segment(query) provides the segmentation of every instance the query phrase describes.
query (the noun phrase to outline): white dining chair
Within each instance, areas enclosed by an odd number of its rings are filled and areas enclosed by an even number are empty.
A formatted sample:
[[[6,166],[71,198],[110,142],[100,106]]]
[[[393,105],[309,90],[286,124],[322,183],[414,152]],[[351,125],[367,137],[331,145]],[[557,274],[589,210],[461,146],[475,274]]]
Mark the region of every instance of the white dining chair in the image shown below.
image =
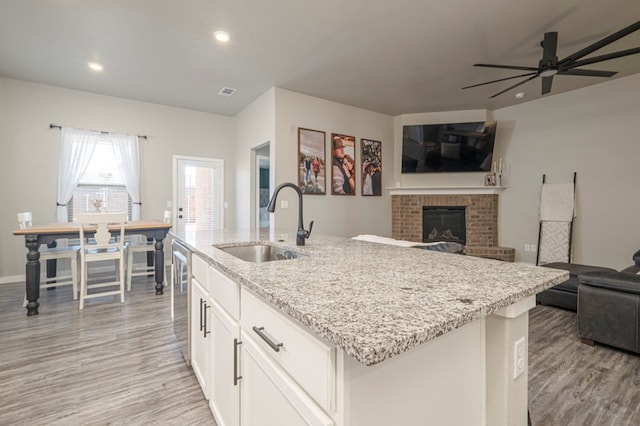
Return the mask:
[[[85,299],[114,295],[120,295],[120,302],[124,304],[125,272],[125,265],[124,228],[127,217],[127,213],[82,213],[77,215],[76,221],[80,224],[81,260],[81,269],[80,310],[84,308]],[[89,276],[88,272],[89,264],[93,262],[105,261],[110,260],[115,261],[115,276],[113,281],[105,281],[102,277],[96,283],[89,284],[88,280]],[[101,288],[109,288],[105,291],[88,291]],[[111,231],[116,233],[116,238],[112,238]],[[95,234],[91,234],[95,229]],[[114,290],[115,286],[119,287]]]
[[[127,291],[131,291],[132,285],[132,278],[136,276],[151,276],[155,271],[155,260],[150,264],[145,260],[143,266],[137,266],[134,262],[134,257],[135,253],[155,253],[155,241],[151,240],[143,239],[139,236],[134,235],[132,238],[126,240],[127,260]],[[165,210],[163,219],[165,223],[171,223],[172,219],[172,215],[170,210]],[[164,270],[163,272],[163,283],[164,281]]]
[[[71,285],[73,290],[73,299],[77,301],[78,293],[78,258],[80,250],[80,246],[53,247],[51,248],[43,244],[39,247],[40,261],[45,262],[49,260],[59,260],[68,259],[70,263],[70,270],[68,275],[57,275],[53,277],[47,277],[40,285],[41,289],[52,288],[65,285]],[[32,227],[32,212],[22,212],[17,214],[19,229],[26,229]],[[26,306],[26,295],[24,305]],[[56,270],[59,271],[59,264]]]

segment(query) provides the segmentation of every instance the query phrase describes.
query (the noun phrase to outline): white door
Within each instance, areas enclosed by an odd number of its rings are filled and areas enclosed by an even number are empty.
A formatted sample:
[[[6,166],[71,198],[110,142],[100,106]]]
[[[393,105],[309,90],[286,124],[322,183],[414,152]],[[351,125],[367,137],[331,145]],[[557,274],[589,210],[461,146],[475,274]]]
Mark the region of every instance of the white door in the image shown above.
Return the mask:
[[[192,157],[174,156],[173,177],[174,186],[173,197],[173,209],[174,227],[179,233],[200,230],[223,229],[224,186],[223,181],[223,160]]]

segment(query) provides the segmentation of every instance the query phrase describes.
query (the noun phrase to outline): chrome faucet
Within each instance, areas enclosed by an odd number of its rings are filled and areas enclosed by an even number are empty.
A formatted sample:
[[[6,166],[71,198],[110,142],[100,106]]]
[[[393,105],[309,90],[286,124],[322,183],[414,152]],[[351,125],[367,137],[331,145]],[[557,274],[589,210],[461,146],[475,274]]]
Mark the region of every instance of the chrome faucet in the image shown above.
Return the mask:
[[[296,245],[301,246],[305,245],[305,239],[309,238],[314,222],[311,220],[308,231],[304,229],[303,220],[303,198],[302,193],[298,186],[289,182],[285,182],[276,187],[267,208],[267,212],[274,213],[275,211],[277,195],[282,188],[286,187],[290,187],[295,190],[298,195],[298,228],[296,234]]]

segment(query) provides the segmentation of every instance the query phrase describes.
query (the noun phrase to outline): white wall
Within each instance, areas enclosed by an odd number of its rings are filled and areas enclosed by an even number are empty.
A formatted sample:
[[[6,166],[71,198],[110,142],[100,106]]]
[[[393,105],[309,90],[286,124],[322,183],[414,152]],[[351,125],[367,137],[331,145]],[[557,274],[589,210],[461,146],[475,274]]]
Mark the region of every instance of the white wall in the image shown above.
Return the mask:
[[[271,156],[272,166],[276,163],[276,184],[288,181],[297,184],[298,127],[324,131],[326,135],[326,160],[330,163],[332,158],[330,140],[331,132],[355,136],[356,140],[356,162],[358,169],[356,177],[356,196],[341,196],[331,195],[330,178],[330,169],[327,178],[327,195],[304,195],[304,226],[306,230],[311,220],[315,222],[313,232],[317,232],[342,236],[352,236],[364,233],[391,236],[391,197],[385,189],[392,184],[394,172],[393,135],[393,119],[389,116],[364,110],[277,88],[275,93],[276,119],[276,144]],[[383,195],[379,197],[361,196],[361,138],[377,140],[382,142],[382,181]],[[289,209],[281,209],[279,203],[275,213],[276,227],[295,232],[297,221],[297,197],[293,190],[285,189],[278,195],[278,200],[289,200]]]
[[[542,175],[546,174],[548,183],[571,182],[573,173],[577,171],[577,216],[574,222],[574,263],[608,266],[619,269],[632,264],[631,256],[640,246],[640,228],[637,223],[640,204],[640,73],[578,90],[553,96],[495,111],[503,158],[505,159],[506,171],[503,181],[507,188],[500,197],[499,228],[500,246],[516,247],[516,260],[535,263],[535,253],[523,253],[524,243],[537,243],[539,202]]]
[[[270,143],[270,169],[276,168],[277,161],[273,154],[276,145],[274,128],[275,118],[275,91],[273,87],[253,102],[236,116],[236,124],[237,132],[235,166],[234,175],[236,184],[237,218],[237,228],[242,229],[250,229],[255,227],[255,210],[256,206],[255,187],[255,154],[254,149],[268,142]]]
[[[0,146],[2,150],[2,166],[0,173],[2,204],[0,211],[0,277],[23,275],[25,259],[24,239],[11,234],[17,226],[16,212],[32,210],[35,223],[55,222],[55,213],[60,130],[48,128],[50,123],[67,126],[141,135],[147,135],[149,139],[140,141],[142,212],[142,219],[161,219],[167,201],[171,199],[172,154],[221,158],[225,160],[225,194],[230,206],[235,206],[234,185],[234,118],[112,97],[13,80],[0,78]],[[234,227],[235,210],[231,208],[224,216],[228,226]]]

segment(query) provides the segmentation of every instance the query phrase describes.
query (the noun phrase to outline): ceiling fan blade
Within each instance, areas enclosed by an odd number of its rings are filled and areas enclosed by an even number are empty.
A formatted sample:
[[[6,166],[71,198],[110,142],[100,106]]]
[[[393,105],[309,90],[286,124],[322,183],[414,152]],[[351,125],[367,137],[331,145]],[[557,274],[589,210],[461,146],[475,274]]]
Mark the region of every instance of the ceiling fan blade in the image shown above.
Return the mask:
[[[538,71],[538,68],[533,67],[517,66],[506,65],[488,64],[474,64],[474,66],[481,67],[497,68],[506,69],[522,70],[527,71]]]
[[[592,70],[586,69],[570,69],[566,70],[560,70],[557,75],[569,75],[582,76],[605,77],[611,77],[618,73],[613,71]]]
[[[507,88],[489,97],[492,98],[496,97],[517,87],[530,81],[537,77],[537,72],[536,74],[522,81],[518,82],[518,83]]]
[[[548,76],[550,77],[542,77],[542,95],[544,95],[550,92],[551,90],[553,80],[553,76]]]
[[[558,62],[558,64],[565,64],[574,62],[581,58],[614,42],[640,29],[640,20],[634,23],[580,50],[570,55]]]
[[[542,43],[543,51],[542,63],[550,65],[554,65],[556,60],[557,42],[557,32],[546,32]]]
[[[461,89],[466,89],[485,85],[494,83],[508,80],[521,77],[529,76],[535,74],[537,74],[537,72],[529,72],[531,73],[527,73],[519,75],[508,77],[490,81],[485,82],[464,87]]]
[[[571,64],[565,68],[569,69],[582,66],[600,62],[618,58],[631,55],[640,53],[640,47],[637,48],[633,48],[594,57],[585,59],[571,63]]]

